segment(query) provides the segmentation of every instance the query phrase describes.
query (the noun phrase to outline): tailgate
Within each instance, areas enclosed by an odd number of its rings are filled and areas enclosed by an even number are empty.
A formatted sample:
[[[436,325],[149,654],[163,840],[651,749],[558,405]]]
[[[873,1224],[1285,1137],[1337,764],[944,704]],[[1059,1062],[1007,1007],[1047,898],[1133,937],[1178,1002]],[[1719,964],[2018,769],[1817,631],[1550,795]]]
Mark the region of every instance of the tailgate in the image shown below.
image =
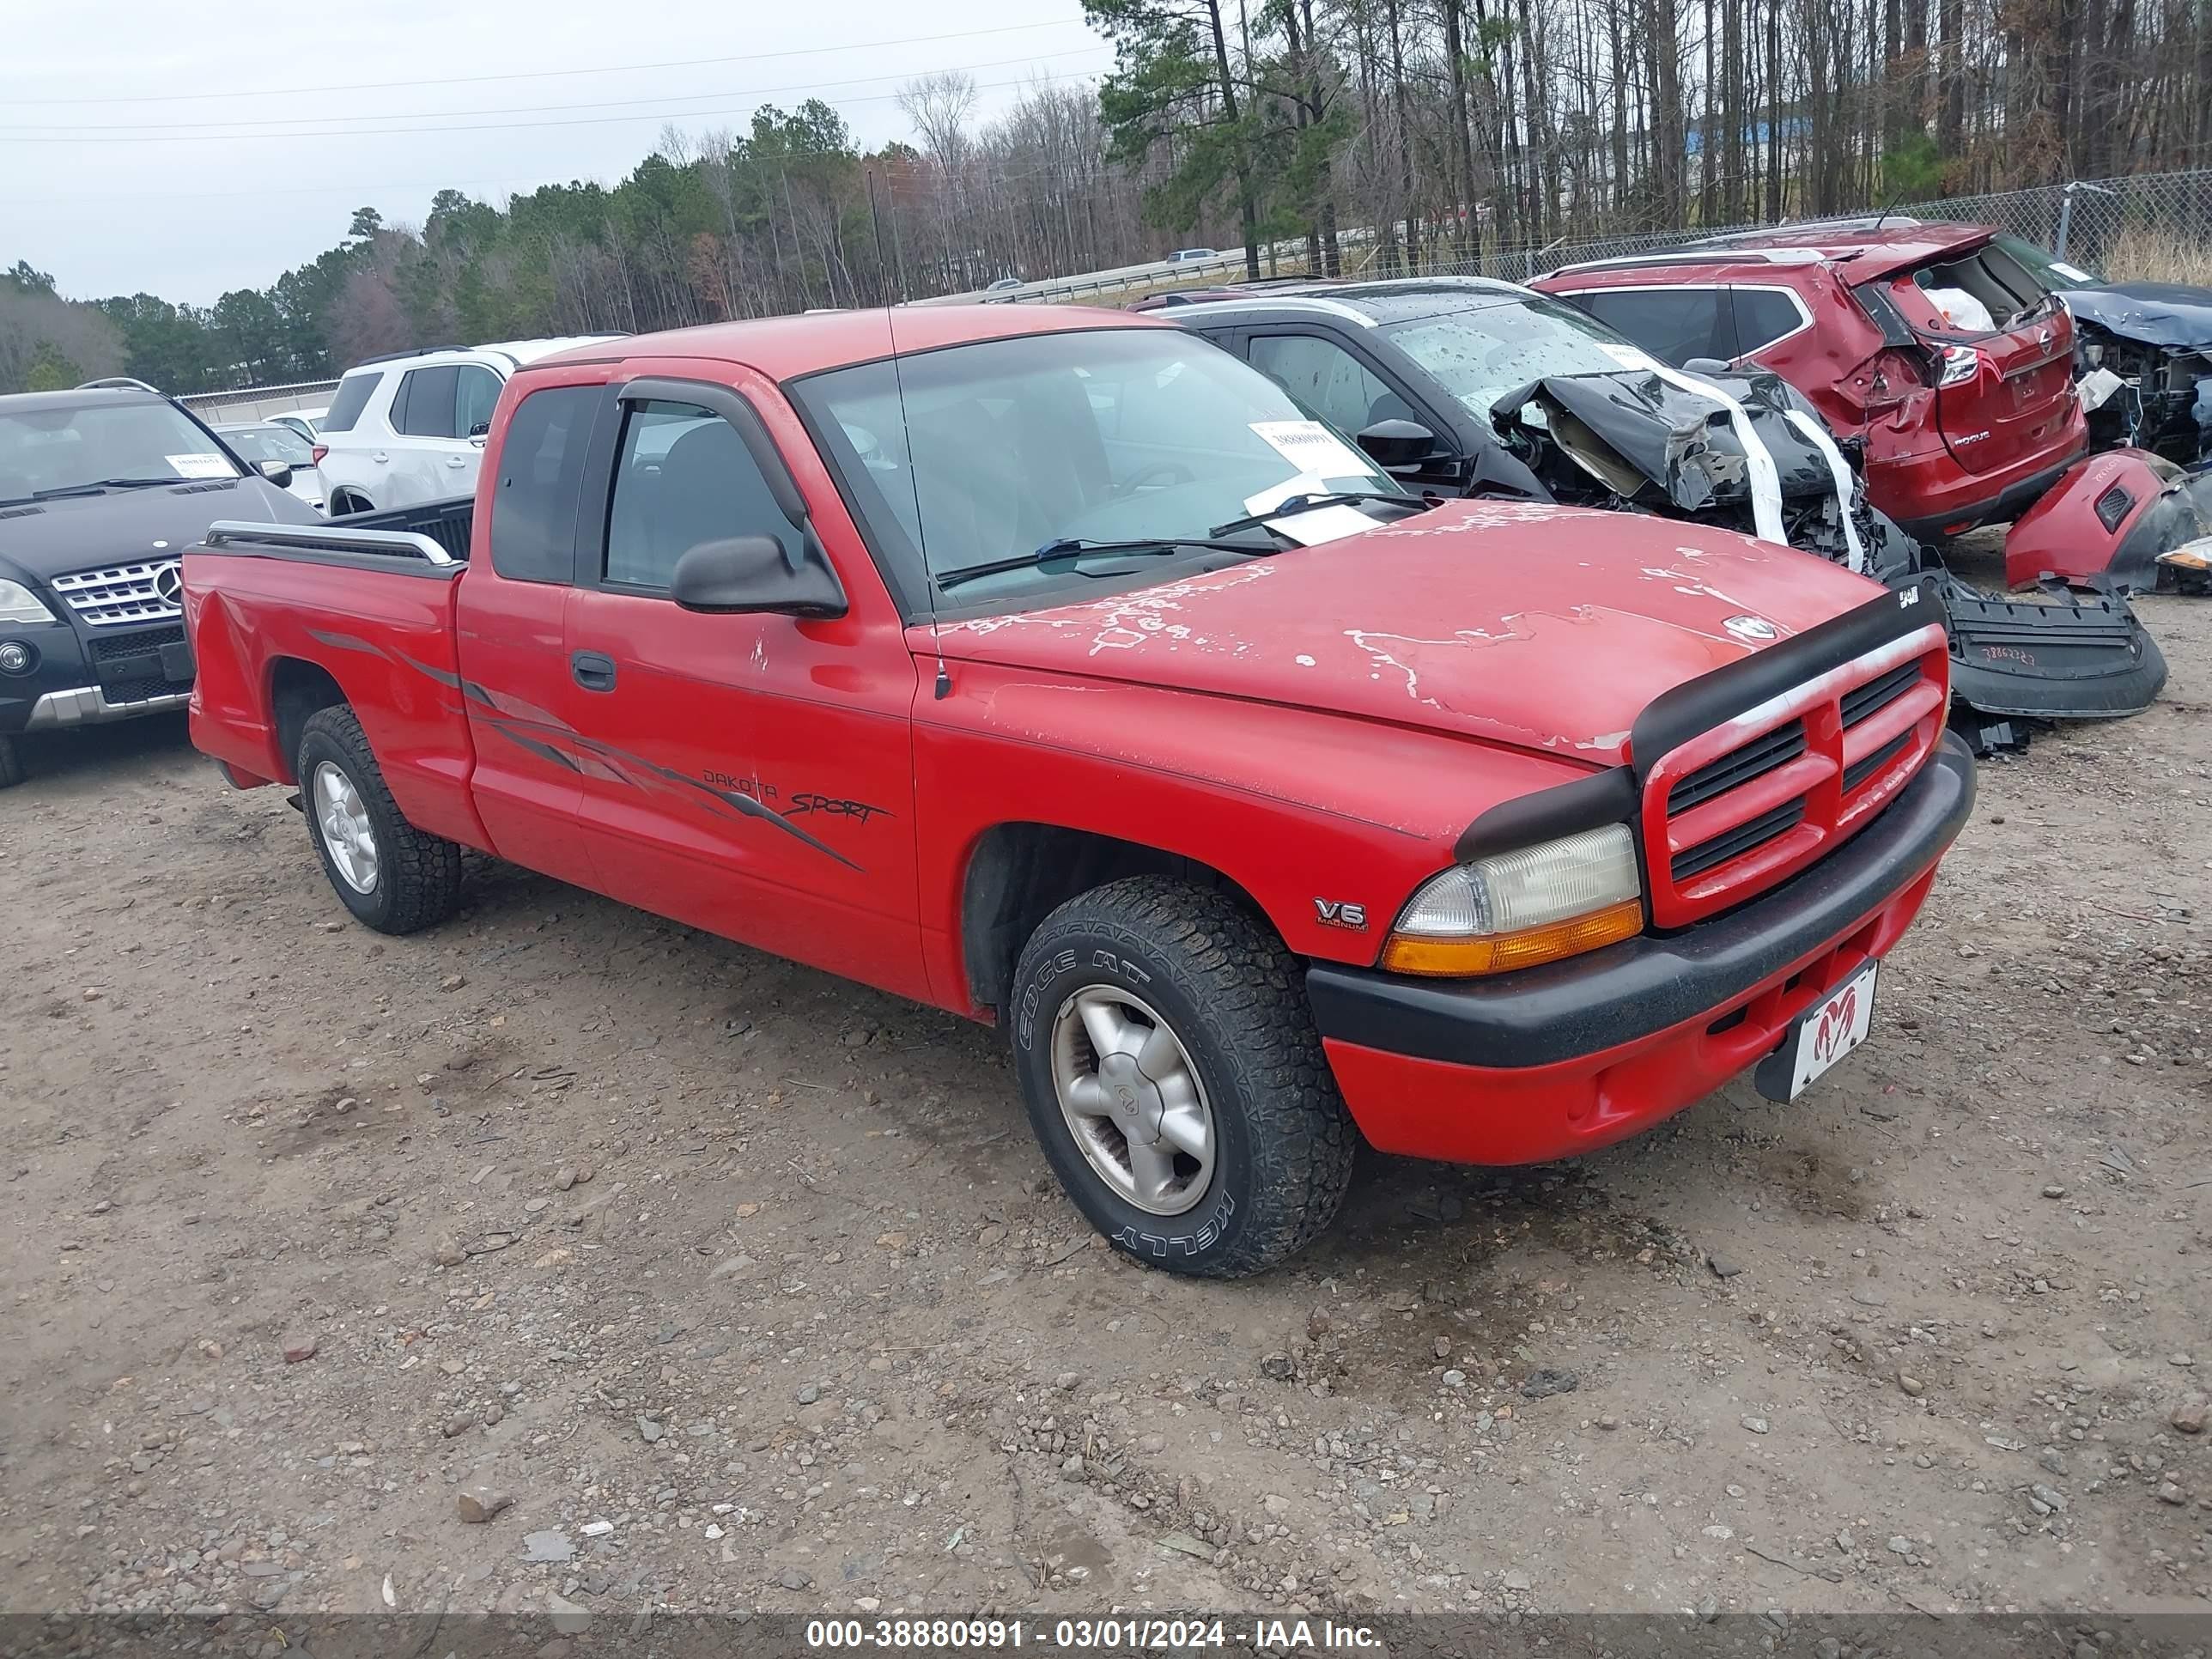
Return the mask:
[[[2063,303],[2010,255],[1985,243],[1888,275],[1874,284],[1936,362],[1936,422],[1949,453],[1969,471],[1991,474],[2064,458],[2075,396],[2072,384],[2073,323]]]
[[[1950,453],[1965,468],[1979,473],[2001,471],[2041,458],[2062,459],[2074,394],[2071,376],[2071,324],[2062,307],[2027,326],[1981,337],[1965,348],[1978,357],[1972,374],[1938,387],[1936,420]]]

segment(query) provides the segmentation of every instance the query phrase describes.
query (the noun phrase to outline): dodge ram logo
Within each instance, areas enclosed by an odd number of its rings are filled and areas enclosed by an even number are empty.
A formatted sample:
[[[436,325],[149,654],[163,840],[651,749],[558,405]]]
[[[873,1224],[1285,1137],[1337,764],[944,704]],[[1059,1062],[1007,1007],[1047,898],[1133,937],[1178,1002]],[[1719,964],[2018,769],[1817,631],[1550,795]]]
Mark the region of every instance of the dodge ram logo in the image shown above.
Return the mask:
[[[1857,989],[1855,984],[1841,997],[1828,1002],[1818,1017],[1813,1044],[1814,1057],[1824,1064],[1837,1056],[1845,1046],[1856,1018]]]
[[[1763,618],[1741,615],[1727,618],[1723,624],[1725,629],[1735,636],[1746,641],[1769,641],[1778,637],[1778,630],[1773,623]]]
[[[153,575],[153,586],[156,598],[165,605],[181,610],[182,584],[180,563],[173,562],[161,566]]]

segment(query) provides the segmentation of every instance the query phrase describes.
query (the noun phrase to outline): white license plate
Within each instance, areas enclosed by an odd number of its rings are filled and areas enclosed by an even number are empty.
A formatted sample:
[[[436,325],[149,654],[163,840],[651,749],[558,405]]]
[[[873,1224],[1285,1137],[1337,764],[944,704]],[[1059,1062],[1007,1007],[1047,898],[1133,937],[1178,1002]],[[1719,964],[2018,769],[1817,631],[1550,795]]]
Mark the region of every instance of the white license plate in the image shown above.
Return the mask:
[[[1791,1100],[1863,1042],[1870,1029],[1879,962],[1869,960],[1861,969],[1802,1014],[1779,1049],[1759,1069],[1759,1084],[1761,1092],[1776,1100]]]

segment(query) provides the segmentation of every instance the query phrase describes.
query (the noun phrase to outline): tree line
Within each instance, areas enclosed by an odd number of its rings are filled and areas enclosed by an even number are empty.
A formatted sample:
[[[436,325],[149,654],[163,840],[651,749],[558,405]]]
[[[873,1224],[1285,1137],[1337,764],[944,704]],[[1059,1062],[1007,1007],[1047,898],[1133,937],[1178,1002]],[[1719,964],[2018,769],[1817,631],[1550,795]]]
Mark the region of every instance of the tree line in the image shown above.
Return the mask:
[[[1097,85],[1037,81],[1003,115],[979,121],[975,83],[959,70],[918,76],[899,95],[914,140],[862,150],[837,111],[819,100],[759,110],[744,131],[669,130],[619,184],[556,183],[496,204],[441,191],[420,226],[388,225],[364,207],[334,246],[270,284],[193,307],[145,294],[76,301],[26,260],[0,273],[0,392],[125,372],[176,393],[328,376],[364,356],[411,347],[568,333],[647,330],[818,307],[873,305],[1141,262],[1190,242],[1242,249],[1253,276],[1303,242],[1306,270],[1340,270],[1353,226],[1366,269],[1423,270],[1601,235],[1802,216],[2140,171],[2212,167],[2212,0],[1083,0],[1087,19],[1116,46],[1116,66]]]

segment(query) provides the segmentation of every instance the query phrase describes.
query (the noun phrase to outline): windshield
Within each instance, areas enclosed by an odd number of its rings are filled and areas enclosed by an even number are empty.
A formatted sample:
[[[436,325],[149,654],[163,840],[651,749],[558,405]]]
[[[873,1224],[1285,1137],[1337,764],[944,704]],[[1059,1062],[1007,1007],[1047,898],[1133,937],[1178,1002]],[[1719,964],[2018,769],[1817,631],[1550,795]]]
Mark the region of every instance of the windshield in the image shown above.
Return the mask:
[[[788,388],[838,465],[854,506],[879,550],[939,582],[951,573],[1033,554],[1057,542],[1207,538],[1213,526],[1275,507],[1292,495],[1346,490],[1404,492],[1349,443],[1304,415],[1276,383],[1211,343],[1176,329],[1121,328],[1047,333],[938,349],[897,360],[831,371],[798,380]],[[1024,568],[969,580],[957,588],[963,604],[1022,594],[1065,580],[1066,572]],[[1310,543],[1369,526],[1354,508],[1328,526],[1294,520],[1296,539]],[[1164,557],[1147,562],[1148,579],[1175,564]],[[1268,551],[1267,533],[1259,532],[1253,550]]]
[[[2054,289],[2100,285],[2103,279],[2087,269],[2063,259],[2050,252],[2021,238],[2008,234],[1998,234],[1993,241],[2027,269],[2046,287]]]
[[[161,482],[237,478],[240,471],[202,428],[172,404],[150,400],[0,410],[0,501],[23,501],[44,492],[87,488],[111,480]]]
[[[220,434],[237,453],[249,462],[274,461],[295,467],[306,467],[313,465],[311,447],[300,434],[284,427],[267,427],[221,429]]]
[[[1469,410],[1488,422],[1493,404],[1504,394],[1543,377],[1615,373],[1650,362],[1649,356],[1612,329],[1575,307],[1549,299],[1528,298],[1448,312],[1430,317],[1384,325],[1379,331],[1409,356]]]

